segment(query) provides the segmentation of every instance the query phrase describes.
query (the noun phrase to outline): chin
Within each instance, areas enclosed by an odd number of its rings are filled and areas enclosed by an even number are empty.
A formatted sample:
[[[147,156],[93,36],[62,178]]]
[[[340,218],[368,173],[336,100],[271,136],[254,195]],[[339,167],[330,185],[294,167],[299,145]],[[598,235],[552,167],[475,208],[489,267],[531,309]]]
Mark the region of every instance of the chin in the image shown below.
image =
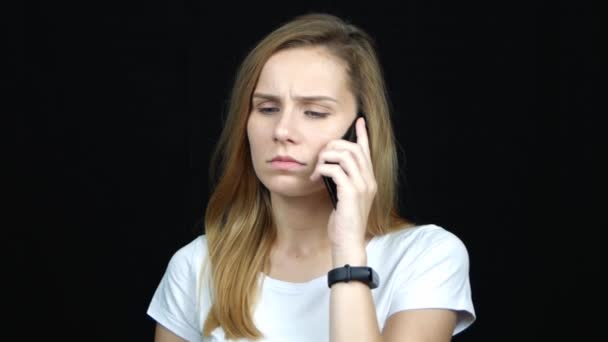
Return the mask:
[[[313,183],[306,179],[306,181],[297,177],[289,176],[274,176],[271,180],[267,179],[261,180],[264,185],[271,193],[282,196],[293,197],[299,197],[313,194],[322,189],[322,183],[320,184]]]

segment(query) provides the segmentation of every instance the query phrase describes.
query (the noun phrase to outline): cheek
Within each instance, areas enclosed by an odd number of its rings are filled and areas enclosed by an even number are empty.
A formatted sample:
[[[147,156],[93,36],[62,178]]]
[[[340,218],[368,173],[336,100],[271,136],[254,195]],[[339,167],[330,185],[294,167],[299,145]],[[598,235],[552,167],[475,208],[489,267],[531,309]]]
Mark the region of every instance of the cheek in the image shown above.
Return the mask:
[[[251,141],[252,123],[251,116],[249,116],[247,120],[246,131],[247,136],[250,141]]]
[[[248,130],[247,133],[249,144],[250,163],[253,168],[254,173],[260,178],[260,168],[262,163],[261,159],[262,157],[261,152],[263,149],[257,142],[255,135],[252,131]]]
[[[253,122],[250,117],[247,122],[246,132],[248,141],[250,146],[253,151],[254,149],[257,141],[254,128]]]
[[[332,140],[329,138],[325,139],[324,137],[323,140],[319,141],[312,142],[311,145],[311,149],[316,159],[318,159],[318,155],[323,151],[324,151],[327,144],[327,143]]]
[[[250,148],[251,154],[253,158],[253,162],[255,163],[258,161],[256,160],[260,155],[260,153],[264,151],[263,141],[260,132],[259,127],[256,126],[253,120],[249,120],[247,127],[247,136]]]

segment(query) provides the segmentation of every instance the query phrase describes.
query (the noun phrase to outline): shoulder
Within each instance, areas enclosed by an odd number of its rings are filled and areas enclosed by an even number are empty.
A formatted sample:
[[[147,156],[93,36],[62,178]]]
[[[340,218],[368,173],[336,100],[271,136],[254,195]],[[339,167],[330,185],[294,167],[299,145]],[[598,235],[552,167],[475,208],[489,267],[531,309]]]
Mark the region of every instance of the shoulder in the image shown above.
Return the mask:
[[[413,263],[430,262],[428,263],[439,262],[447,258],[459,263],[463,263],[468,264],[468,253],[465,245],[461,239],[453,233],[442,227],[434,224],[428,224],[413,227],[409,227],[376,237],[375,245],[375,249],[381,253],[383,259],[396,259],[409,264]]]
[[[407,246],[411,246],[416,245],[418,249],[425,249],[440,246],[438,245],[457,247],[455,248],[464,247],[464,243],[455,234],[440,226],[433,224],[425,224],[427,225],[422,225],[400,229],[381,236],[377,236],[376,239],[379,244],[392,247]]]
[[[207,252],[207,241],[205,235],[199,235],[193,240],[179,248],[172,256],[169,262],[168,270],[175,271],[179,270],[188,271],[193,271],[196,273],[197,269],[206,258]]]
[[[208,296],[201,299],[200,282],[201,263],[206,259],[207,251],[207,245],[205,237],[201,235],[181,247],[172,255],[165,272],[151,300],[147,313],[160,324],[177,335],[189,341],[200,341],[201,321],[201,314],[207,312],[210,303]]]
[[[381,257],[385,280],[385,286],[393,291],[392,301],[387,317],[396,312],[409,309],[442,308],[453,310],[459,314],[454,333],[462,331],[475,320],[475,310],[473,306],[469,276],[469,255],[463,241],[453,233],[444,228],[434,224],[408,228],[387,234],[378,240],[384,243]]]
[[[385,278],[384,286],[392,292],[391,302],[387,317],[396,312],[409,309],[447,308],[458,312],[458,318],[455,333],[462,331],[475,320],[475,313],[472,300],[469,276],[469,258],[467,250],[462,240],[453,233],[444,228],[434,224],[429,224],[395,231],[377,238],[375,251],[378,268],[383,272],[380,276]]]

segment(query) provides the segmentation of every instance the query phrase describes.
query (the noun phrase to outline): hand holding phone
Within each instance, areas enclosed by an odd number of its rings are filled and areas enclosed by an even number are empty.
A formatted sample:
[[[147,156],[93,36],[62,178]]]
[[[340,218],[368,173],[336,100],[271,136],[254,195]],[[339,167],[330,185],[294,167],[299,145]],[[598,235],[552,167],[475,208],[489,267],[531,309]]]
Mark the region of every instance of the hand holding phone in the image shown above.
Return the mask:
[[[335,183],[331,177],[322,176],[324,182],[327,190],[330,196],[334,209],[336,209],[338,200],[337,195],[337,187]],[[359,117],[363,117],[365,121],[365,117],[362,112],[358,112],[355,119],[346,132],[342,138],[343,139],[352,142],[357,142],[356,133],[356,122]]]

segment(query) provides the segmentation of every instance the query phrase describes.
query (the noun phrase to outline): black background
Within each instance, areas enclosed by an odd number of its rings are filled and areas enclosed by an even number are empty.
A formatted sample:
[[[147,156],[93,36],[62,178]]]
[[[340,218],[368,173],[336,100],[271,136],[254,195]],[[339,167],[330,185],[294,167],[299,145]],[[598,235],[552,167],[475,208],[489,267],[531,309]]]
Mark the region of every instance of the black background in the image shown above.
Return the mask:
[[[201,233],[198,225],[208,198],[208,163],[212,147],[218,138],[235,70],[249,49],[268,32],[293,16],[311,11],[325,11],[344,17],[368,31],[376,39],[393,107],[396,135],[402,149],[401,212],[414,220],[439,224],[457,234],[469,248],[473,296],[478,320],[455,341],[538,341],[587,336],[603,322],[588,310],[600,304],[600,237],[605,222],[593,216],[601,193],[593,178],[600,175],[598,157],[601,126],[593,118],[600,111],[592,101],[592,84],[600,66],[596,40],[600,22],[591,7],[580,2],[497,2],[416,1],[398,3],[305,2],[276,5],[178,1],[70,3],[41,2],[3,4],[2,17],[5,29],[5,70],[2,82],[10,140],[5,188],[8,261],[5,326],[25,340],[152,341],[154,322],[144,314],[172,253]]]

